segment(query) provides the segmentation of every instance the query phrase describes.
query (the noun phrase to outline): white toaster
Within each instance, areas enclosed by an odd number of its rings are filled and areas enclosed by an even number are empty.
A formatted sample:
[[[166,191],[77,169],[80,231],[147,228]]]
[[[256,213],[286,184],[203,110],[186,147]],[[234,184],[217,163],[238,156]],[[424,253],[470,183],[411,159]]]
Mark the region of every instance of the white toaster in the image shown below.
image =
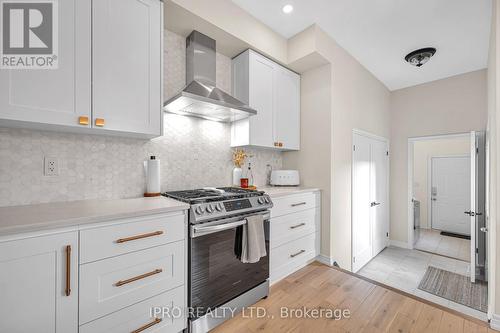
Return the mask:
[[[297,186],[300,184],[300,180],[299,171],[297,170],[273,170],[271,173],[270,185],[281,186]]]

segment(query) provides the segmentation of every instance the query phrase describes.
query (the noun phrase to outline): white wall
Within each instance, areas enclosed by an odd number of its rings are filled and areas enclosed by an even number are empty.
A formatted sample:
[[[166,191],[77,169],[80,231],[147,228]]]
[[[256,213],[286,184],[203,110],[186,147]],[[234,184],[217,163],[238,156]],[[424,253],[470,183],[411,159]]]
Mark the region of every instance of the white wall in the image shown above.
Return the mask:
[[[487,89],[486,70],[481,70],[391,92],[391,232],[391,240],[407,243],[408,233],[407,217],[408,197],[408,138],[434,135],[464,133],[474,130],[485,130],[487,119]]]
[[[433,139],[422,141],[417,141],[414,143],[413,168],[413,185],[414,197],[420,201],[420,222],[421,228],[431,229],[431,224],[428,217],[429,183],[429,167],[430,159],[435,156],[456,155],[470,155],[470,139],[467,135],[466,137],[456,137],[441,139]]]

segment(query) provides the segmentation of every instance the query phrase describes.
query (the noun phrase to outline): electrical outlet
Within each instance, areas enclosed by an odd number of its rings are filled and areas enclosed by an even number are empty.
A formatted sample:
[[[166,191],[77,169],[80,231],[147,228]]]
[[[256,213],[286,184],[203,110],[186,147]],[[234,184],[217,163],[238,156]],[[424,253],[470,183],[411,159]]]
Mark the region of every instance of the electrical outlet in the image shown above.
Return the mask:
[[[47,176],[58,176],[59,174],[59,167],[57,158],[53,157],[45,157],[44,160],[44,175]]]

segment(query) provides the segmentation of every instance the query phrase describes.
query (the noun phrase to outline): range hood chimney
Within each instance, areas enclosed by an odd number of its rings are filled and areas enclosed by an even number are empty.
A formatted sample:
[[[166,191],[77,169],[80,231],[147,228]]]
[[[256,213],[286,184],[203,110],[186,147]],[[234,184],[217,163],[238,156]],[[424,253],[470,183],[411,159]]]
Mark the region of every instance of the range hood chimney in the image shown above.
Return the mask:
[[[257,113],[254,109],[216,87],[216,41],[205,35],[197,31],[193,31],[186,39],[186,79],[187,85],[182,91],[164,103],[164,110],[167,112],[198,117],[223,122],[231,122],[246,118]]]

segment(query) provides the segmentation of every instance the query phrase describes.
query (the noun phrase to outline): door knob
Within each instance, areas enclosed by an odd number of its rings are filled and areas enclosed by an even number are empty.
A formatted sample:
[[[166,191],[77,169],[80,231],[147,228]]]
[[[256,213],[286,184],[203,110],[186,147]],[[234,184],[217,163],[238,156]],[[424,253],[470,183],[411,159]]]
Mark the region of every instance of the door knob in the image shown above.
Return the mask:
[[[372,207],[380,205],[380,203],[376,202],[371,202],[370,206]]]
[[[430,200],[434,201],[437,201],[437,198],[433,198]]]
[[[463,213],[472,217],[476,216],[477,215],[482,215],[482,213],[480,213],[476,214],[475,212],[471,211],[466,211]]]
[[[480,231],[485,233],[489,231],[488,230],[486,227],[482,227],[481,226]]]

